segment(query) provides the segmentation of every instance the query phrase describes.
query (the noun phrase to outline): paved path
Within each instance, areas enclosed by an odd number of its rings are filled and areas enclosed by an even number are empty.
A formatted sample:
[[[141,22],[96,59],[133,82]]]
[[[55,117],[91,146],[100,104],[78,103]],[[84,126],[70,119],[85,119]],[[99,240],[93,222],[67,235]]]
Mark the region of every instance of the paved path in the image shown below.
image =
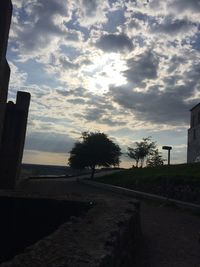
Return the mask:
[[[85,174],[83,175],[68,177],[64,177],[62,174],[61,178],[59,175],[58,177],[54,175],[47,175],[41,176],[43,175],[35,176],[31,176],[30,179],[33,180],[39,180],[44,181],[42,180],[49,181],[55,180],[61,182],[66,182],[75,181],[83,179],[90,179],[91,174]],[[122,171],[120,170],[110,170],[108,171],[100,171],[95,173],[95,178],[97,177],[101,177],[107,175],[108,175]]]
[[[141,213],[141,219],[143,235],[143,240],[137,254],[137,263],[136,267],[200,267],[200,242],[199,238],[200,228],[200,216],[195,216],[185,211],[180,210],[176,208],[161,206],[158,204],[146,202],[142,202]]]
[[[143,240],[138,248],[136,260],[138,262],[133,267],[200,267],[200,216],[193,215],[189,212],[183,211],[176,208],[163,206],[154,202],[142,201],[141,210],[141,220],[143,235]],[[39,192],[43,194],[55,195],[72,193],[88,195],[88,193],[96,194],[99,192],[103,192],[110,193],[108,192],[82,184],[76,182],[75,179],[71,180],[64,179],[58,182],[58,179],[46,180],[47,179],[39,180],[34,181],[32,180],[23,185],[26,191],[35,192]]]

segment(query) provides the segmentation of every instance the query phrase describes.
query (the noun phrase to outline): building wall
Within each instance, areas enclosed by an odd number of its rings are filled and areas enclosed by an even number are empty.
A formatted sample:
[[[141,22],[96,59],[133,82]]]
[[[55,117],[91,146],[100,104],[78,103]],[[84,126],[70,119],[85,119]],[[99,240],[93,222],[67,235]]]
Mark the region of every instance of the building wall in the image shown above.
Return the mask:
[[[191,111],[190,127],[188,130],[188,145],[187,158],[187,162],[190,163],[200,161],[200,104],[196,105]]]

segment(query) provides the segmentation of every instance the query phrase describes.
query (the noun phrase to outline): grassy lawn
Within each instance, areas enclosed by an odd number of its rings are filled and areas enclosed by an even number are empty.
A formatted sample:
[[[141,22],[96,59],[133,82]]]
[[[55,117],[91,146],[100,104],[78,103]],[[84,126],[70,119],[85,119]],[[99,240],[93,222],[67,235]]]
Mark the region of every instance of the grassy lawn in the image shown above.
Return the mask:
[[[96,178],[96,181],[110,184],[128,188],[135,190],[157,194],[186,201],[196,202],[200,203],[200,163],[196,163],[194,164],[183,164],[167,166],[167,165],[159,167],[151,168],[137,168],[125,170],[121,171],[121,172],[102,177]]]

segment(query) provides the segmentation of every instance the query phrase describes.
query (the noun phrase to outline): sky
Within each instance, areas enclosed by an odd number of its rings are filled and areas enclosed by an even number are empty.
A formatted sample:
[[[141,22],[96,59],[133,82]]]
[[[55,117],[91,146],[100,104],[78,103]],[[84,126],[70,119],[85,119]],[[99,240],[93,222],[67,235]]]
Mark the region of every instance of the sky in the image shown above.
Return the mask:
[[[172,145],[171,159],[172,163],[181,163],[186,162],[187,154],[187,131],[189,127],[190,109],[200,101],[200,0],[145,0],[47,0],[13,0],[13,14],[7,56],[11,69],[11,76],[9,90],[9,100],[14,100],[17,90],[31,92],[31,101],[23,162],[56,165],[66,165],[69,153],[75,142],[80,141],[81,131],[98,131],[106,133],[113,141],[120,145],[122,152],[126,153],[128,146],[132,147],[136,141],[140,141],[144,137],[151,136],[162,153],[162,145]],[[134,163],[124,154],[122,158],[121,167],[129,167]],[[163,150],[163,156],[167,159],[167,153]]]

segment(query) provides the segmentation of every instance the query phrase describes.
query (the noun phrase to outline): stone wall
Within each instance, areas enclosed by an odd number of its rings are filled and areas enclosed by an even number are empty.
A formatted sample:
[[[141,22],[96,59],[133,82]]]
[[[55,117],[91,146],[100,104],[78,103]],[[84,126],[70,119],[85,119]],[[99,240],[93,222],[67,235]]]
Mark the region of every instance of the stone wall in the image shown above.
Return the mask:
[[[71,217],[70,221],[66,222],[59,227],[55,232],[39,241],[35,244],[25,249],[24,253],[18,255],[11,261],[2,263],[0,267],[60,267],[64,266],[77,267],[119,267],[121,266],[126,267],[133,266],[134,260],[135,250],[139,241],[141,232],[140,225],[140,214],[139,203],[136,201],[132,201],[128,198],[124,198],[117,196],[107,196],[102,198],[98,197],[93,203],[94,207],[89,210],[86,216],[79,218],[75,217]],[[89,195],[87,201],[92,201]],[[69,196],[65,198],[69,199]]]

